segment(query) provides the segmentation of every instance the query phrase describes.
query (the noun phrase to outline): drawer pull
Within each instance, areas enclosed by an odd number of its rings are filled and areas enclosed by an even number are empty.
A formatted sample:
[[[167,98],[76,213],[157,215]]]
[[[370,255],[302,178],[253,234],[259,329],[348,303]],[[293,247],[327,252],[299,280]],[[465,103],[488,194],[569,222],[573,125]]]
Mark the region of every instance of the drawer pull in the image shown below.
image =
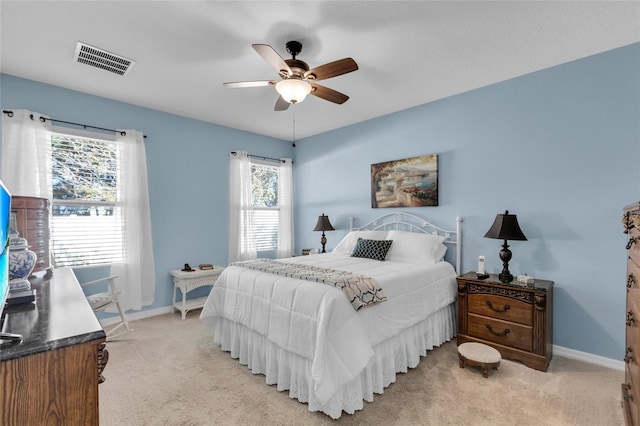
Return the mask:
[[[627,282],[627,287],[628,289],[632,288],[635,283],[635,278],[632,272],[628,275]]]
[[[492,301],[487,300],[486,303],[488,307],[492,310],[497,313],[504,313],[510,309],[510,305],[505,305],[503,309],[494,308],[491,302]]]
[[[505,329],[505,330],[501,332],[497,332],[493,330],[492,326],[490,324],[486,324],[486,327],[489,331],[490,332],[496,336],[501,336],[499,337],[506,336],[509,332],[510,334],[510,330],[509,329]]]
[[[633,394],[632,396],[629,392],[631,389],[631,385],[630,383],[626,383],[625,385],[624,383],[624,392],[623,399],[627,401],[631,400],[632,402],[633,400]]]
[[[632,237],[631,239],[630,237],[628,244],[626,245],[626,249],[629,250],[632,248],[633,244],[638,242],[640,239],[640,238]]]
[[[627,326],[631,326],[634,322],[634,317],[633,312],[629,311],[628,310],[626,317],[626,322]]]

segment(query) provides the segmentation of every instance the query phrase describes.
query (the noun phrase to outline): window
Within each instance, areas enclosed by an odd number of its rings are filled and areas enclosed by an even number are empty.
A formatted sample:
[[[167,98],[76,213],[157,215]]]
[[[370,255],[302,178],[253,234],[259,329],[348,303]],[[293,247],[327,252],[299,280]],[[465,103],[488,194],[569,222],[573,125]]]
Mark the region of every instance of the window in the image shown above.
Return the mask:
[[[105,264],[122,262],[122,232],[121,217],[118,204],[119,152],[118,147],[113,141],[97,138],[81,137],[58,133],[53,133],[51,138],[52,158],[52,185],[53,189],[52,212],[52,251],[56,266],[75,266]]]
[[[51,229],[51,248],[54,265],[94,265],[110,263],[110,274],[120,276],[121,302],[125,310],[153,305],[156,285],[144,134],[136,129],[122,129],[100,134],[69,128],[56,128],[51,125],[55,120],[29,110],[13,110],[13,116],[2,114],[2,180],[11,188],[15,188],[14,193],[46,198],[52,200]],[[53,197],[54,177],[56,196]]]
[[[260,163],[252,162],[251,167],[251,181],[255,247],[257,252],[277,250],[278,244],[279,212],[279,199],[278,195],[279,179],[279,167]]]
[[[274,162],[254,160],[246,151],[232,151],[230,153],[229,184],[229,263],[252,259],[258,256],[279,258],[290,257],[293,251],[293,215],[292,182],[292,159],[284,159]]]

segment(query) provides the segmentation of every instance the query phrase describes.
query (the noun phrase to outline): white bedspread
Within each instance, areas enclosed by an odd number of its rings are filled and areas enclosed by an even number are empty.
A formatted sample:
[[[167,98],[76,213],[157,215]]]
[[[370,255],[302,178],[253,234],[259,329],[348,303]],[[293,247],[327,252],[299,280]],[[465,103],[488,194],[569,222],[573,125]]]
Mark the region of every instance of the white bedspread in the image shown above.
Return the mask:
[[[355,312],[341,290],[328,285],[269,274],[236,266],[227,267],[211,291],[200,317],[212,330],[217,318],[224,318],[249,328],[285,350],[310,360],[314,394],[321,403],[327,402],[339,388],[359,375],[373,355],[372,347],[421,321],[456,299],[455,271],[450,264],[443,262],[428,266],[397,262],[383,262],[334,253],[304,256],[280,260],[292,263],[302,263],[363,274],[375,279],[390,300]],[[219,344],[218,335],[213,338]]]

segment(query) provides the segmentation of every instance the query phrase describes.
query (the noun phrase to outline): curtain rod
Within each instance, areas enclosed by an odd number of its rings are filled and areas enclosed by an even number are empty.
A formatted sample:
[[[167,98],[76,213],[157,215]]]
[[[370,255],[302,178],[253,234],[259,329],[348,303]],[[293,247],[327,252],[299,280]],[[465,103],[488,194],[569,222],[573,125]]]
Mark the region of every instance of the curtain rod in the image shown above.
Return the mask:
[[[39,119],[41,122],[45,122],[48,120],[52,122],[58,123],[62,123],[72,125],[83,127],[85,129],[89,128],[94,129],[106,131],[115,133],[118,132],[117,130],[110,129],[89,125],[77,123],[56,119],[51,118],[47,118],[40,116]],[[14,113],[10,110],[3,110],[2,112],[6,114],[10,117],[13,117]],[[119,131],[121,137],[126,135],[126,131]],[[33,114],[30,115],[31,120],[35,120]],[[147,136],[143,135],[146,140]]]
[[[271,161],[284,163],[286,161],[281,159],[276,158],[260,156],[256,155],[248,154],[249,157],[261,159]],[[235,156],[238,153],[235,151],[231,151],[231,154]]]

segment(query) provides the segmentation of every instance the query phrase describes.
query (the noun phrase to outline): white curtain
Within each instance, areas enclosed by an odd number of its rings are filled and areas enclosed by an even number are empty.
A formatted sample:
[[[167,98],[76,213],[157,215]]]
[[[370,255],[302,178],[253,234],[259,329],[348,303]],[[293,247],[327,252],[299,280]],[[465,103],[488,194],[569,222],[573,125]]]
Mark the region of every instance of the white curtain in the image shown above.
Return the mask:
[[[120,152],[120,175],[118,181],[118,204],[123,230],[123,264],[113,264],[111,270],[113,275],[118,275],[122,293],[120,299],[124,309],[138,309],[153,304],[155,291],[155,273],[147,175],[146,157],[143,134],[137,130],[116,131],[116,139]]]
[[[293,209],[292,168],[292,163],[291,159],[282,159],[283,163],[280,165],[278,194],[279,198],[279,213],[278,244],[277,257],[282,258],[291,257],[293,254]]]
[[[153,303],[155,291],[155,275],[147,179],[146,159],[143,134],[134,130],[125,130],[126,136],[119,131],[115,135],[121,152],[120,177],[118,181],[118,202],[120,218],[123,228],[123,254],[124,264],[112,265],[112,273],[119,275],[122,293],[121,300],[125,309],[139,309]],[[43,122],[39,117],[48,118],[40,114],[22,110],[14,110],[12,117],[3,113],[2,122],[2,164],[1,175],[3,181],[11,193],[16,195],[41,197],[52,199],[52,183],[51,132],[50,121]]]
[[[244,260],[255,259],[257,256],[254,239],[253,222],[252,190],[251,183],[251,164],[248,153],[244,151],[230,152],[230,174],[229,197],[229,263]]]
[[[39,118],[49,118],[40,114],[25,110],[13,110],[13,115],[2,113],[2,149],[1,178],[8,190],[13,195],[41,197],[52,199],[51,156],[50,120],[43,121]]]

